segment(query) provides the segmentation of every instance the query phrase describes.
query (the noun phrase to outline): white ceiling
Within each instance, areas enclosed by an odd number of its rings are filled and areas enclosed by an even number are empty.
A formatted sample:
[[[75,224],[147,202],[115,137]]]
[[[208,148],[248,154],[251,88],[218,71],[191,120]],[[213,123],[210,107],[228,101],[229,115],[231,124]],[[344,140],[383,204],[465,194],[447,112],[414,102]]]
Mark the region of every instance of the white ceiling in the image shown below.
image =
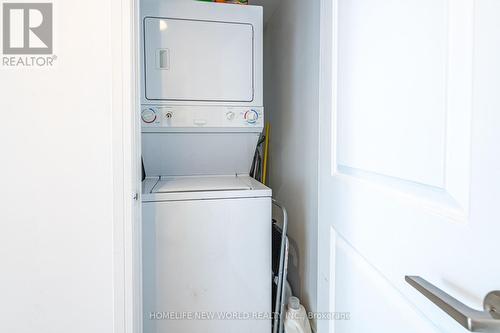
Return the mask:
[[[256,5],[263,6],[264,8],[264,22],[267,23],[267,22],[271,17],[274,12],[278,6],[281,0],[249,0],[249,4],[252,5]]]

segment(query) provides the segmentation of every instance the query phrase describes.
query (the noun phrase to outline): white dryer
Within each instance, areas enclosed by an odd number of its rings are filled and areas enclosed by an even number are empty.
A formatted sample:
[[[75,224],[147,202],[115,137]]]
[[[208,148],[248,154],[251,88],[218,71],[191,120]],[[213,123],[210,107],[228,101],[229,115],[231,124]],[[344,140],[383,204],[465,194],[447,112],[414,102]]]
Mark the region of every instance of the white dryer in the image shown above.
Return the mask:
[[[144,333],[193,332],[212,332],[269,333],[271,329],[271,230],[270,226],[271,206],[271,190],[248,176],[207,176],[203,177],[170,177],[148,178],[143,185],[143,255]]]
[[[149,1],[141,1],[142,33],[142,93],[141,104],[146,105],[214,105],[262,107],[263,99],[263,34],[262,7],[206,3],[195,1]]]
[[[264,126],[263,89],[263,13],[261,7],[209,3],[196,1],[143,1],[141,5],[142,29],[141,113],[142,123],[142,150],[147,176],[175,175],[179,176],[215,174],[244,174],[249,172],[256,145]]]

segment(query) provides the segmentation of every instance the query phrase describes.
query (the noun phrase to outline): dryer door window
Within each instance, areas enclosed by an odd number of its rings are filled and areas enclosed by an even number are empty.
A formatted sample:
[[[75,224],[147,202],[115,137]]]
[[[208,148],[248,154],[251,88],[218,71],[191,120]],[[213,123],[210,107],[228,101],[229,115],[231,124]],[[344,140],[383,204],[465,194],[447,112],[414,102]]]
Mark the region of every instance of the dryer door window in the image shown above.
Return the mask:
[[[253,72],[253,27],[249,24],[158,18],[147,17],[144,21],[146,99],[151,100],[237,102],[253,102],[254,81]]]

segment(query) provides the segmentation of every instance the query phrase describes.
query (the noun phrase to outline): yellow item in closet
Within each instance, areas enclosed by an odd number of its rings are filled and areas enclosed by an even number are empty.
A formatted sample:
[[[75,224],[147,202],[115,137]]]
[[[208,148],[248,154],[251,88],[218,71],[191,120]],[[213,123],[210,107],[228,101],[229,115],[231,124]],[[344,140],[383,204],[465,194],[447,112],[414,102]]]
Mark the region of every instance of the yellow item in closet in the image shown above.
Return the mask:
[[[265,130],[265,140],[264,155],[263,170],[262,179],[262,183],[267,186],[267,174],[268,154],[269,150],[270,130],[270,123],[266,123]]]

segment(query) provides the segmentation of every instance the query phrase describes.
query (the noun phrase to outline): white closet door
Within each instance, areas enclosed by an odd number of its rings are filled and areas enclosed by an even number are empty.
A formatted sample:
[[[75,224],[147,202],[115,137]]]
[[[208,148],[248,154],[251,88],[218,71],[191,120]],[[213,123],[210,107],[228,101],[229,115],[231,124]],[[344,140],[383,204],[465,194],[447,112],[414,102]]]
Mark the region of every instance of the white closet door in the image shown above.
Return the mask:
[[[323,13],[334,13],[333,17],[323,21],[324,32],[334,31],[333,38],[324,40],[321,128],[320,201],[320,263],[319,292],[320,311],[350,312],[350,320],[318,321],[319,332],[354,333],[464,333],[468,327],[477,331],[499,332],[498,314],[472,312],[470,320],[460,314],[466,306],[482,312],[484,296],[494,290],[500,290],[500,269],[497,258],[500,230],[500,155],[498,151],[500,140],[500,2],[493,0],[324,0]],[[426,284],[420,279],[405,281],[405,275],[420,276],[455,299]],[[439,304],[448,303],[447,314],[431,300]]]

